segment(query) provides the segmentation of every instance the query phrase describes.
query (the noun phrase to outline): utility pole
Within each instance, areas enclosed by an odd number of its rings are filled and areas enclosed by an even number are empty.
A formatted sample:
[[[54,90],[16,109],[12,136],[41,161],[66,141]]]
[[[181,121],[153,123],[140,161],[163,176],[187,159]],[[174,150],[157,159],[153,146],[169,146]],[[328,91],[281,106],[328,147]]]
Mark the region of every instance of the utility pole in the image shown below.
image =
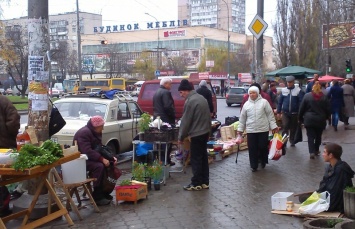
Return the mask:
[[[326,51],[326,74],[327,76],[330,71],[330,60],[329,45],[330,47],[329,38],[329,19],[330,15],[328,14],[330,14],[329,9],[329,0],[327,0],[327,13],[326,17],[327,27],[327,43],[328,43]]]
[[[156,21],[156,25],[158,33],[157,40],[158,44],[157,45],[157,69],[155,70],[159,70],[160,68],[160,27],[159,22],[156,17],[148,13],[144,13],[147,15],[155,19]]]
[[[230,31],[229,16],[229,7],[226,1],[225,0],[221,0],[226,4],[227,10],[227,25],[228,23],[227,27],[228,31],[227,33],[228,37],[228,56],[227,73],[228,87],[230,87],[230,33],[229,29]]]
[[[261,35],[259,39],[257,41],[257,48],[256,52],[257,60],[257,67],[256,65],[257,72],[259,76],[260,77],[261,77],[263,60],[263,43],[264,43],[263,39],[263,35]],[[258,0],[257,3],[257,14],[262,18],[264,18],[264,0]]]
[[[28,60],[29,64],[28,75],[29,89],[30,87],[28,98],[28,126],[33,126],[37,135],[38,141],[46,141],[49,137],[49,113],[50,109],[48,94],[48,87],[50,75],[48,71],[50,62],[47,60],[46,53],[50,49],[48,27],[49,23],[48,10],[48,0],[28,0],[28,53],[29,53]],[[35,179],[28,180],[28,194],[24,193],[20,198],[13,202],[13,211],[17,212],[28,208],[39,184],[42,180],[33,178]],[[47,214],[48,201],[48,196],[44,195],[41,195],[37,203],[33,212],[32,218],[40,218]],[[40,194],[45,194],[49,191],[44,187]],[[41,86],[35,89],[29,85],[36,84]]]
[[[79,85],[81,85],[82,79],[82,67],[81,50],[81,37],[80,24],[79,9],[79,5],[78,0],[76,0],[76,12],[77,24],[76,22],[77,28],[77,46],[78,52],[77,50],[78,58],[78,69],[79,81]]]

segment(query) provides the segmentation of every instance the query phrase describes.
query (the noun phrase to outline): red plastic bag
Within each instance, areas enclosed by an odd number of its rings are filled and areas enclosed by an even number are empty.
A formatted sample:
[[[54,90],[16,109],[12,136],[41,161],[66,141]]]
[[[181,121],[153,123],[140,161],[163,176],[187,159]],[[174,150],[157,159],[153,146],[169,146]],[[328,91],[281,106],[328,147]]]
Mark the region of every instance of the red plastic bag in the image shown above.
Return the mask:
[[[268,158],[272,160],[279,160],[282,155],[282,148],[283,146],[282,137],[281,135],[277,133],[278,134],[274,134],[273,138],[270,140],[269,147],[269,151]]]

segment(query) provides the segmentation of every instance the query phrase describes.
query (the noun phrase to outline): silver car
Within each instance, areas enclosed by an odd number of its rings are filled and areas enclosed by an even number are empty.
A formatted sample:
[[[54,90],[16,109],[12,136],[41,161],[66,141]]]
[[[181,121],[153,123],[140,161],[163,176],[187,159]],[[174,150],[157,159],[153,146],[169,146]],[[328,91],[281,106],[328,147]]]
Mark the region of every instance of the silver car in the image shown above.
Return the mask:
[[[136,102],[128,98],[123,98],[106,99],[95,97],[91,97],[84,95],[73,96],[56,100],[54,103],[67,123],[59,132],[52,136],[52,140],[61,144],[72,145],[73,138],[77,130],[86,125],[91,116],[99,115],[104,118],[105,122],[102,138],[102,143],[108,146],[114,154],[126,152],[132,149],[132,141],[138,132],[138,122],[142,113],[143,113]]]
[[[245,94],[247,93],[247,89],[243,87],[231,87],[228,92],[226,96],[226,103],[228,106],[229,107],[233,104],[240,104],[242,103],[244,94]]]

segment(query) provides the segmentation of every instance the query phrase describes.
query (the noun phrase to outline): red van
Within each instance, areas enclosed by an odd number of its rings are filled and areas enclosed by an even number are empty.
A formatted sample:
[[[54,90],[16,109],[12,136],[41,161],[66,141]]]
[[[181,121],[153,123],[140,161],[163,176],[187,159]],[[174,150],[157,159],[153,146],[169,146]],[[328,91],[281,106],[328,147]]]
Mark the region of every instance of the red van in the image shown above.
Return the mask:
[[[141,88],[138,98],[137,102],[140,107],[143,111],[153,115],[153,96],[160,86],[160,80],[151,80],[149,81],[145,81]],[[184,104],[185,100],[179,95],[178,88],[182,79],[172,79],[172,84],[171,91],[174,101],[175,108],[176,112],[176,118],[179,119],[182,117]],[[212,92],[212,98],[214,109],[214,113],[216,117],[217,111],[217,104],[215,92],[213,91],[211,83],[207,80],[207,85],[208,89]],[[199,86],[201,80],[197,79],[188,79],[194,86],[195,90],[197,90]]]

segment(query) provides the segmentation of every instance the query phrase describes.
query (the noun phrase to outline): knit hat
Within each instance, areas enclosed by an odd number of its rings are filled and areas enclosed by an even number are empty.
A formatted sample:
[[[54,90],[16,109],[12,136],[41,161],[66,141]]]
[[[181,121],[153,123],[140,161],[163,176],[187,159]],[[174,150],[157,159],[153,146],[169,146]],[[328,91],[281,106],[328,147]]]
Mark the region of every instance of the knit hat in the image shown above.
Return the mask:
[[[94,116],[92,117],[91,117],[90,121],[93,127],[96,127],[103,126],[105,123],[104,119],[100,116]]]
[[[260,94],[259,88],[256,86],[251,86],[248,90],[248,95],[251,91],[256,92],[258,93],[256,94]]]
[[[183,79],[180,84],[178,88],[178,91],[189,91],[193,90],[193,88],[189,81],[185,79]]]
[[[199,87],[206,86],[207,86],[207,84],[206,80],[201,80],[200,84],[199,82]]]
[[[295,77],[293,76],[286,76],[286,81],[289,82],[296,80],[295,79]]]

